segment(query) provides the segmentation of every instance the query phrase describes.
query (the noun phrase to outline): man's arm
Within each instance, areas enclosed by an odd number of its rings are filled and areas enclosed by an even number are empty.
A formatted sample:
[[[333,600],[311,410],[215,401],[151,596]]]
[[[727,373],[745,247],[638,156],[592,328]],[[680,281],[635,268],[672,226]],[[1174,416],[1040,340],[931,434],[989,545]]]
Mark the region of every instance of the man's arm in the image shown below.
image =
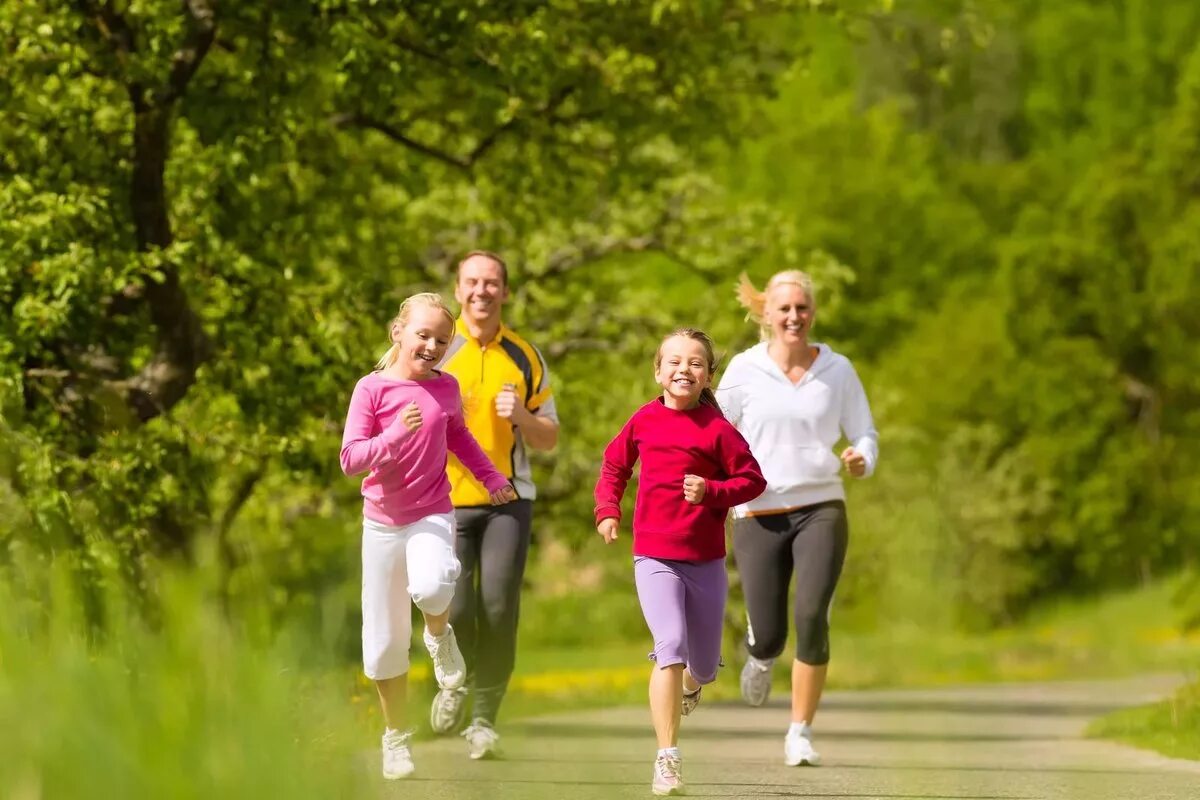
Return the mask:
[[[523,440],[528,446],[536,450],[547,451],[552,450],[556,445],[558,437],[559,425],[556,420],[548,416],[542,416],[535,412],[530,412],[519,404],[514,406],[511,419],[520,432]]]

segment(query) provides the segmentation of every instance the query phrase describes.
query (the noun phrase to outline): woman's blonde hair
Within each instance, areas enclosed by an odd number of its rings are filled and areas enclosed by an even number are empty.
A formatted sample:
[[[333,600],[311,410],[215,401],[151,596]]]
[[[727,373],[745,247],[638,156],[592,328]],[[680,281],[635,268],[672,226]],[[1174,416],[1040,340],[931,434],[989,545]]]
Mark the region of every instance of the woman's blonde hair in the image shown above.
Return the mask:
[[[699,342],[703,346],[708,370],[710,377],[716,372],[718,365],[718,360],[715,353],[715,346],[711,338],[704,332],[698,329],[690,328],[679,328],[667,335],[661,340],[654,359],[654,366],[656,374],[661,366],[663,345],[672,338],[679,337],[690,339]],[[714,408],[723,417],[723,413],[711,387],[705,387],[701,392],[699,401]]]
[[[439,294],[430,292],[423,292],[408,297],[401,303],[397,315],[388,325],[389,338],[394,327],[398,326],[402,328],[406,325],[413,308],[418,306],[435,309],[443,313],[450,323],[453,330],[457,319]],[[400,345],[394,341],[376,364],[376,369],[385,369],[393,365],[400,356]]]
[[[751,320],[758,324],[760,329],[760,337],[764,342],[770,338],[770,327],[765,323],[766,300],[768,292],[780,285],[791,284],[799,286],[805,293],[811,310],[815,311],[816,303],[812,278],[806,273],[800,270],[786,270],[773,274],[762,291],[757,290],[744,272],[739,277],[736,293],[739,303],[747,309],[747,320]]]

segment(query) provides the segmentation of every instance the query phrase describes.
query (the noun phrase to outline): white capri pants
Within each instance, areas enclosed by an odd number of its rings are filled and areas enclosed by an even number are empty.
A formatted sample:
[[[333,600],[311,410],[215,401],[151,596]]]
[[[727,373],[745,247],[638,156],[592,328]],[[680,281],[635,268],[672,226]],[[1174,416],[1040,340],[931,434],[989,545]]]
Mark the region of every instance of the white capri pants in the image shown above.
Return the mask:
[[[452,513],[431,515],[404,526],[390,526],[367,519],[363,521],[362,554],[362,640],[364,673],[373,680],[384,680],[407,673],[409,666],[409,649],[412,632],[410,599],[425,613],[436,615],[446,612],[450,605],[461,566],[455,554],[455,519]]]

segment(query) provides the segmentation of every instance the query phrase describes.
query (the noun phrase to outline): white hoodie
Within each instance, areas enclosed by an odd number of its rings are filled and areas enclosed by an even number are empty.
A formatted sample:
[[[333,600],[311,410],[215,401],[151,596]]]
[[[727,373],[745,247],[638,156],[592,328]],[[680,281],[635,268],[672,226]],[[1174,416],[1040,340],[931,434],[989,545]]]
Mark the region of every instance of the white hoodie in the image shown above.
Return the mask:
[[[729,364],[715,394],[727,418],[745,437],[769,485],[759,497],[734,509],[735,518],[782,512],[826,501],[844,499],[840,460],[832,449],[843,435],[866,460],[866,476],[873,474],[878,456],[878,436],[862,384],[850,361],[823,344],[817,345],[819,353],[808,372],[794,385],[768,354],[765,341],[735,356]]]

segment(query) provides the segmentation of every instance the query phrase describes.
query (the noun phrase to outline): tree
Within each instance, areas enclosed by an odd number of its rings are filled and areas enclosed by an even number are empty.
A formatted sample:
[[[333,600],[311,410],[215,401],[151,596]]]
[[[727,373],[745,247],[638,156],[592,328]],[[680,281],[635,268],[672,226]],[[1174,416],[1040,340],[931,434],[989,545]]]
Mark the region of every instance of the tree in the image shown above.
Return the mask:
[[[417,287],[444,286],[456,255],[480,245],[513,253],[517,275],[542,281],[523,290],[544,301],[555,281],[576,281],[589,264],[625,253],[656,252],[695,269],[764,213],[719,207],[699,169],[698,153],[715,136],[737,136],[756,97],[766,96],[793,54],[775,22],[792,10],[787,2],[416,4],[354,0],[267,5],[195,0],[11,2],[0,3],[5,55],[1,69],[0,301],[8,311],[0,325],[0,398],[11,480],[43,543],[56,542],[89,559],[112,559],[136,575],[145,556],[189,555],[203,532],[228,568],[240,558],[228,536],[240,510],[262,482],[318,486],[331,479],[331,448],[348,388],[370,362],[399,297]],[[590,339],[577,321],[546,319],[544,338],[566,353]],[[613,315],[602,298],[591,297],[583,314]],[[707,248],[686,243],[704,225]],[[764,252],[761,244],[732,242],[734,250]]]

